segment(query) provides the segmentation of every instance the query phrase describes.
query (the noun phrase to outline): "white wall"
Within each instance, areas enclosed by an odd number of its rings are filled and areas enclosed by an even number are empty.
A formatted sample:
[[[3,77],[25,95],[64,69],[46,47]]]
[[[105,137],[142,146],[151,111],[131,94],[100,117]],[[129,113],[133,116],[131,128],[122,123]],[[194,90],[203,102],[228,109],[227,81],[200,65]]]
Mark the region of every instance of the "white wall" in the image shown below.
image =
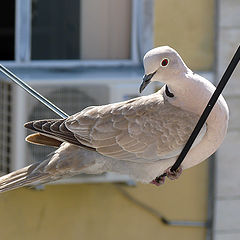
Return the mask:
[[[240,152],[240,66],[239,64],[231,78],[224,92],[224,95],[230,109],[230,123],[228,133],[223,144],[217,153],[216,186],[215,211],[214,238],[216,240],[231,240],[240,239],[240,156],[239,158]],[[219,0],[219,16],[217,58],[217,68],[218,80],[221,77],[236,50],[240,42],[240,0]]]

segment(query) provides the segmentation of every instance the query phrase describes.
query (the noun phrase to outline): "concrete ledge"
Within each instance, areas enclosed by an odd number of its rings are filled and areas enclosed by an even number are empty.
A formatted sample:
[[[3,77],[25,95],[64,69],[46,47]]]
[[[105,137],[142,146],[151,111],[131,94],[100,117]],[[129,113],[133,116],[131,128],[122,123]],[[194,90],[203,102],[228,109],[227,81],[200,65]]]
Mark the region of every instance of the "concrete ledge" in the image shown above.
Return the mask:
[[[217,79],[220,79],[228,65],[237,48],[239,44],[240,34],[240,28],[235,28],[231,29],[225,28],[227,29],[223,28],[220,31],[219,35],[219,39],[218,56]],[[225,95],[240,95],[240,68],[238,67],[237,67],[234,72],[229,83],[227,85],[224,91]]]
[[[217,168],[216,175],[217,179],[216,194],[217,198],[221,197],[226,198],[232,198],[240,196],[240,184],[239,163],[240,159],[238,154],[240,145],[240,131],[229,131],[222,145],[219,149],[217,153],[217,159],[216,164]],[[239,215],[239,223],[240,221],[240,213]],[[239,204],[238,209],[240,209],[239,206]]]
[[[220,20],[219,25],[220,23],[220,27],[240,27],[240,7],[239,0],[221,0],[220,3],[220,16],[221,16],[219,20]]]
[[[240,235],[240,224],[239,226],[240,220],[240,207],[239,209],[240,203],[240,197],[239,199],[233,200],[218,200],[216,204],[216,212],[215,231],[219,231],[224,232],[222,231],[228,232],[228,230],[230,234],[236,232]],[[224,239],[228,239],[230,238],[226,238]],[[240,238],[236,238],[236,239],[240,239]]]

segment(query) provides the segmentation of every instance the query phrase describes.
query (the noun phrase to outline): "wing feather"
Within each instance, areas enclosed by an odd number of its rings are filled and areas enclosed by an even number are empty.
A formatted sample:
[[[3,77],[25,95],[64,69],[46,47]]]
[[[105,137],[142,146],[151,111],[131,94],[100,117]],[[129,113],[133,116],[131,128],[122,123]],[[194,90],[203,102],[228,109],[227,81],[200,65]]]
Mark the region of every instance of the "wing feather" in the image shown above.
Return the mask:
[[[78,113],[66,120],[65,125],[69,130],[73,132],[76,138],[82,143],[87,134],[89,146],[96,148],[96,151],[104,155],[122,160],[135,161],[137,162],[154,161],[178,155],[182,149],[196,124],[200,116],[193,113],[185,111],[168,103],[159,92],[146,97],[143,97],[120,103],[91,108],[90,110]],[[82,128],[84,125],[84,134]]]
[[[160,159],[164,159],[178,155],[182,149],[196,124],[200,116],[193,113],[185,111],[168,103],[163,97],[161,91],[151,95],[137,98],[127,101],[119,103],[101,106],[89,107],[78,113],[66,119],[60,120],[44,120],[27,123],[26,127],[44,134],[84,147],[90,148],[98,152],[103,155],[121,160],[140,162],[145,162],[156,161]],[[206,131],[206,125],[201,136],[198,141],[199,142]]]

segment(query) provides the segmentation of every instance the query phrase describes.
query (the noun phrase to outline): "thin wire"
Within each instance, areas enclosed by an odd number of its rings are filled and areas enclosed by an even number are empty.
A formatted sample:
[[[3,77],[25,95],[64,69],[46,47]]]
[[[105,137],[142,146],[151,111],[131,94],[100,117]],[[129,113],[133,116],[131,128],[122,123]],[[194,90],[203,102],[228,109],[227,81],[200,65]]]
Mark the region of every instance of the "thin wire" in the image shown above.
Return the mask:
[[[46,106],[62,118],[67,118],[68,116],[65,112],[52,103],[28,85],[18,77],[12,73],[12,72],[2,65],[0,63],[0,71],[10,79],[13,81],[22,88]]]
[[[226,70],[214,92],[206,107],[194,129],[186,144],[183,149],[178,158],[170,170],[174,173],[179,167],[180,166],[191,147],[196,138],[214,106],[218,98],[222,92],[227,83],[230,78],[240,59],[240,46],[239,46],[233,57]],[[165,176],[165,174],[162,175]]]
[[[188,227],[205,227],[207,226],[207,222],[194,221],[176,220],[170,220],[162,215],[160,212],[139,200],[134,197],[130,194],[123,188],[120,185],[120,184],[115,183],[114,185],[119,192],[127,199],[140,207],[150,213],[154,216],[158,218],[162,223],[166,225]]]

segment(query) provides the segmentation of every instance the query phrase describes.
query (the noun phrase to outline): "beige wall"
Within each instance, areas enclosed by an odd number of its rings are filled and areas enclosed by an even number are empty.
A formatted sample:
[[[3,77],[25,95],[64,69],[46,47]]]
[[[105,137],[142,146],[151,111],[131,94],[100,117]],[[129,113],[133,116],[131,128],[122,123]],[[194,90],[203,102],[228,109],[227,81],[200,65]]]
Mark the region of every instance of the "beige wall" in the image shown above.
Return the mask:
[[[155,46],[168,45],[176,49],[183,58],[186,63],[191,69],[201,71],[211,70],[213,68],[214,46],[214,0],[203,0],[199,1],[185,0],[155,0]]]
[[[110,184],[87,184],[65,185],[55,185],[47,186],[45,190],[41,191],[26,189],[21,189],[14,191],[5,193],[0,195],[0,240],[32,240],[53,239],[64,240],[69,239],[73,240],[78,239],[91,240],[95,239],[102,240],[129,240],[136,239],[140,240],[173,239],[184,240],[188,239],[201,240],[205,239],[205,228],[194,228],[165,226],[157,219],[146,211],[135,205],[119,193],[115,186]],[[152,185],[144,185],[138,184],[137,187],[124,187],[128,192],[138,199],[148,204],[166,216],[173,220],[191,220],[202,221],[206,220],[207,198],[207,191],[206,187],[207,183],[206,162],[196,167],[185,171],[179,180],[174,182],[167,181],[165,185],[161,187],[157,187]]]
[[[0,240],[41,240],[53,239],[64,240],[69,239],[73,240],[78,239],[91,240],[96,239],[103,240],[129,240],[136,239],[140,240],[173,239],[184,240],[188,239],[201,240],[206,239],[206,229],[202,228],[165,226],[157,219],[122,196],[111,183],[107,184],[52,185],[41,191],[21,189],[0,195]],[[170,0],[166,1],[155,0],[155,46],[167,44],[177,49],[189,65],[195,70],[206,70],[212,68],[213,50],[213,21],[213,7],[212,0],[193,1],[189,0]],[[205,221],[207,217],[207,188],[208,182],[207,161],[197,166],[185,171],[179,180],[172,182],[168,181],[164,186],[160,187],[139,184],[135,187],[123,187],[136,198],[148,204],[171,219],[176,220],[188,220]]]

